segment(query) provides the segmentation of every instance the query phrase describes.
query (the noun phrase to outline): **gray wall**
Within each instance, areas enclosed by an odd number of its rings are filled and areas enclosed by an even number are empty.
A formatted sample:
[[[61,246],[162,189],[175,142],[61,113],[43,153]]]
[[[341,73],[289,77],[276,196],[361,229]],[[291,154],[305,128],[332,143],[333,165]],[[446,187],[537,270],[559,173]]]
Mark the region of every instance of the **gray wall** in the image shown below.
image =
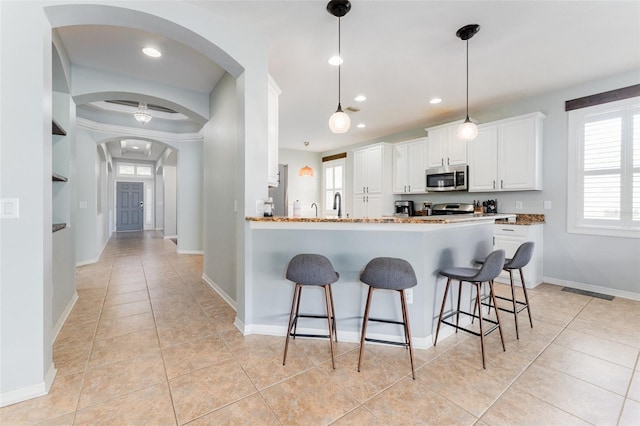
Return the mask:
[[[163,235],[166,237],[172,237],[177,236],[177,225],[176,214],[177,210],[176,199],[176,193],[177,189],[176,180],[176,166],[163,166],[164,202],[164,224]]]
[[[177,175],[177,221],[178,243],[178,253],[202,253],[203,247],[203,145],[202,141],[181,142],[178,156]]]
[[[206,165],[204,173],[204,265],[203,274],[230,298],[235,301],[237,296],[236,263],[236,242],[237,238],[236,221],[237,214],[234,210],[237,198],[236,191],[236,172],[238,168],[237,145],[239,143],[237,135],[237,118],[236,81],[230,74],[225,74],[211,94],[211,119],[204,129],[204,160]]]

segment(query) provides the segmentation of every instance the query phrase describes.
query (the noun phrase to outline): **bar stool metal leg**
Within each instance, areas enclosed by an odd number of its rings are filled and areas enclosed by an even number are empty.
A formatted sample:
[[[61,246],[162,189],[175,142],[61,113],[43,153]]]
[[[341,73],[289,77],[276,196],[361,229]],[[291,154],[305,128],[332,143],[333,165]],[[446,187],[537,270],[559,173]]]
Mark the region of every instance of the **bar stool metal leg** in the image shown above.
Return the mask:
[[[510,279],[511,295],[515,324],[516,337],[519,341],[518,315],[518,309],[515,292],[515,288],[513,280],[513,272],[510,268],[509,273]]]
[[[363,321],[361,334],[359,355],[358,366],[358,372],[360,372],[362,358],[364,347],[365,338],[370,309],[371,300],[374,289],[373,287],[369,287],[364,316]]]
[[[503,334],[501,326],[501,324],[499,316],[499,309],[495,309],[497,323],[503,349],[503,351],[506,351]],[[490,293],[494,306],[496,306],[496,298],[493,286],[494,282],[492,279],[490,282],[489,280]]]
[[[480,286],[478,283],[472,283],[476,288],[477,297],[476,302],[478,308],[479,314],[478,312],[479,326],[480,331],[479,333],[481,341],[481,345],[482,363],[484,369],[486,369],[485,359],[484,338],[483,320],[482,315],[481,307]]]
[[[335,369],[334,349],[333,342],[333,314],[331,306],[330,295],[330,285],[326,285],[322,287],[324,287],[326,308],[329,333],[329,337],[331,356],[333,369]]]
[[[286,334],[285,348],[284,352],[283,361],[283,365],[286,365],[286,360],[289,342],[293,325],[294,319],[294,310],[295,312],[295,317],[297,320],[297,314],[296,301],[298,301],[297,305],[299,308],[299,301],[301,288],[302,286],[297,283],[294,289],[294,294],[292,300],[292,304],[291,311]]]
[[[450,286],[451,278],[448,278],[447,281],[443,297],[443,299],[439,316],[439,319],[437,325],[435,338],[434,342],[434,346],[436,346],[438,338],[440,328],[442,321],[445,308],[448,295],[448,293]]]
[[[406,299],[405,295],[404,290],[399,290],[400,294],[402,310],[404,326],[405,330],[405,340],[408,346],[410,358],[412,373],[412,377],[415,381],[415,373],[413,352],[410,328],[407,309]]]
[[[525,284],[523,272],[522,268],[519,268],[519,272],[520,274],[523,291],[525,299],[526,306],[529,318],[531,328],[533,328],[532,317],[527,291],[526,285]]]
[[[335,314],[334,302],[333,298],[332,287],[331,285],[328,285],[331,305],[331,313],[332,323],[334,335],[335,342],[338,342],[337,335],[337,331],[335,318],[334,314]]]

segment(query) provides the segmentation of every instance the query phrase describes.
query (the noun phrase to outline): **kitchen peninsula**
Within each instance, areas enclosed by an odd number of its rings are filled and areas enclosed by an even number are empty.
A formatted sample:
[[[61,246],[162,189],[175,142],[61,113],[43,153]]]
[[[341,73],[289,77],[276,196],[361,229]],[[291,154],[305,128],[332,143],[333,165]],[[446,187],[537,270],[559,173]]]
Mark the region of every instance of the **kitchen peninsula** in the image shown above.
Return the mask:
[[[341,341],[358,341],[366,294],[366,286],[358,280],[360,273],[371,258],[386,256],[406,259],[413,267],[419,280],[410,297],[409,314],[415,347],[428,347],[432,345],[432,336],[444,289],[443,278],[438,276],[438,271],[449,266],[472,266],[474,259],[484,258],[492,250],[493,226],[496,219],[514,220],[516,215],[507,214],[465,215],[398,218],[388,217],[370,219],[326,218],[247,217],[246,222],[248,276],[245,277],[244,304],[238,307],[237,326],[247,334],[285,335],[294,284],[284,278],[289,259],[299,253],[319,253],[329,258],[341,278],[333,286],[338,336]],[[372,306],[372,317],[401,318],[400,305],[394,292],[381,292]],[[398,325],[371,323],[370,336],[399,341],[403,334]],[[305,289],[300,312],[321,313],[325,310],[320,296],[312,293],[317,289]],[[299,323],[299,331],[326,334],[326,324],[320,320],[308,319]],[[470,303],[468,294],[463,294],[462,303]]]

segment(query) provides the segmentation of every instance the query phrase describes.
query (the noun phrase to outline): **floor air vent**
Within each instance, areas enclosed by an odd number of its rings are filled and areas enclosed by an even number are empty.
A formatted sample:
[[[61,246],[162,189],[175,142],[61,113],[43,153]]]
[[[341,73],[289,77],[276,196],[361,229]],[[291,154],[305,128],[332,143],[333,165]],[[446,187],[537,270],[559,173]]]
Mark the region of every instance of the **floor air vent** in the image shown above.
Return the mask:
[[[568,292],[582,295],[592,297],[598,298],[606,300],[613,300],[614,296],[588,291],[573,288],[567,287],[565,287],[561,290]]]

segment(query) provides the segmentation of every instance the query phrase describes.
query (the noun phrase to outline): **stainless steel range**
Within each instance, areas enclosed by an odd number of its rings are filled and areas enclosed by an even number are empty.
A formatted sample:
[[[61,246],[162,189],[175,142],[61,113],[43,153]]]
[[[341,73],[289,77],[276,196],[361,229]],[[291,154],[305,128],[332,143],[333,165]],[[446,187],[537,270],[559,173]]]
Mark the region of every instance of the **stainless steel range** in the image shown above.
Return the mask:
[[[432,215],[447,215],[470,214],[474,214],[474,205],[471,203],[443,203],[441,204],[434,204],[432,207]]]

